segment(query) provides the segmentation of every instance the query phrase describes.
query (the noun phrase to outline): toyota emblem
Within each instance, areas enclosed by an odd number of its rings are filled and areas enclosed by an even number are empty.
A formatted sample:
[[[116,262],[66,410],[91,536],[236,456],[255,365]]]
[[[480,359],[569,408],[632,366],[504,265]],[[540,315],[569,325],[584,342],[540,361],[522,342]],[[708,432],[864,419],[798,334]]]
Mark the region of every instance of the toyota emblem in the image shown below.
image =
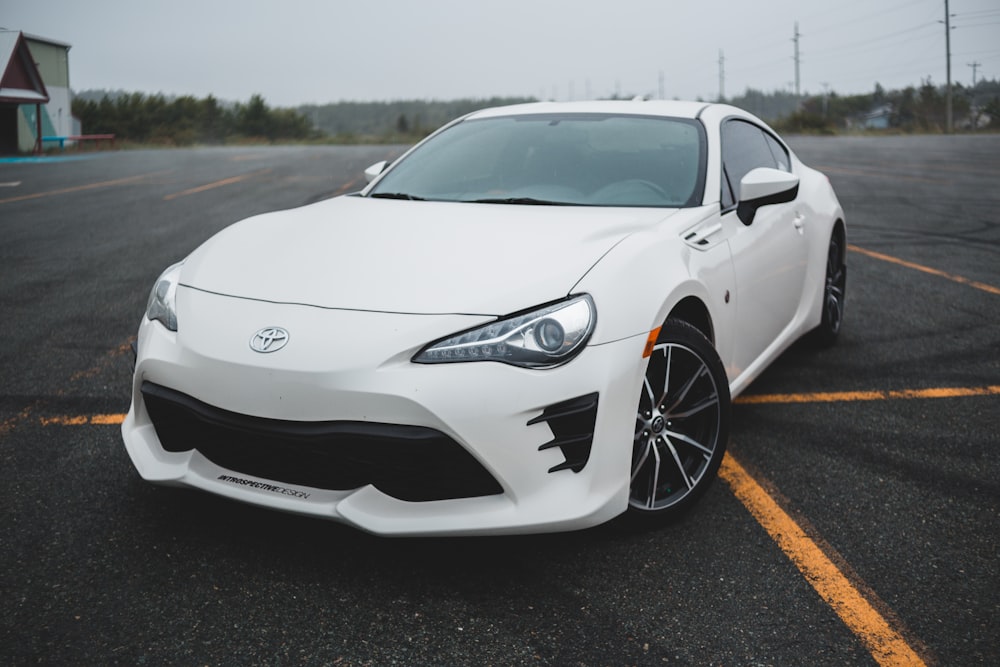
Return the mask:
[[[261,353],[269,353],[277,351],[283,348],[287,343],[289,339],[289,334],[285,329],[278,327],[266,327],[257,331],[250,339],[250,347],[255,351]]]

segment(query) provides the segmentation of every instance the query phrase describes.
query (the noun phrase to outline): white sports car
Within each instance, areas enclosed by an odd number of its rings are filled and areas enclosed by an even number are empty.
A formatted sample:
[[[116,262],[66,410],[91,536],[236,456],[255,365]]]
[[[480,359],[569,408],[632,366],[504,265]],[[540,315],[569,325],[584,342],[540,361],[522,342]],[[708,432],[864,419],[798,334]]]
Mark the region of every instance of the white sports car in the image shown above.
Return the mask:
[[[383,535],[488,534],[569,530],[593,526],[625,513],[642,522],[674,517],[698,499],[717,472],[728,438],[731,400],[789,345],[808,332],[822,345],[837,339],[844,311],[846,232],[843,211],[826,177],[806,166],[761,120],[730,106],[691,102],[613,101],[533,104],[479,111],[448,124],[392,163],[372,165],[364,191],[291,210],[255,216],[220,232],[156,280],[139,330],[131,407],[122,428],[126,448],[140,475],[151,482],[196,488],[265,507],[324,517]]]

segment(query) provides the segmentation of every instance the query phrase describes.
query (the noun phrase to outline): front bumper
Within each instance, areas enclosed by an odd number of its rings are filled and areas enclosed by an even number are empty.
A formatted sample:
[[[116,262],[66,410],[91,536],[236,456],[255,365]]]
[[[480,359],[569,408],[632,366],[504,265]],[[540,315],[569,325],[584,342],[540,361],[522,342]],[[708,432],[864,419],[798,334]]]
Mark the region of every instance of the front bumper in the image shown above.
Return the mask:
[[[178,299],[180,328],[177,334],[145,319],[140,328],[132,403],[122,431],[128,453],[141,476],[151,482],[192,487],[266,507],[341,521],[369,532],[388,535],[495,534],[571,530],[599,524],[626,510],[637,399],[644,371],[644,335],[588,348],[569,364],[550,370],[527,370],[493,362],[431,365],[413,364],[408,360],[426,342],[482,322],[482,317],[377,314],[254,302],[185,289]],[[313,464],[300,465],[294,474],[273,464],[282,439],[266,432],[276,425],[294,432],[386,433],[393,446],[379,451],[378,437],[345,457],[355,464],[361,451],[367,476],[335,475],[345,463],[337,439],[319,439],[288,451],[319,450],[337,481],[306,474]],[[199,444],[192,433],[166,434],[177,415],[157,414],[156,400],[149,401],[151,386],[182,402],[191,400],[212,420],[214,415],[233,415],[227,433],[246,433],[247,446],[265,446],[271,458],[246,466],[239,436],[230,438],[225,456],[209,444],[221,438],[210,434]],[[412,452],[393,435],[403,433],[454,444],[467,463]],[[257,354],[247,344],[254,330],[277,323],[290,331],[288,347],[274,354]],[[585,416],[594,428],[584,453],[572,412],[586,412],[588,396],[596,399],[596,410]],[[385,481],[386,475],[396,480],[418,477],[415,494]],[[495,484],[465,484],[475,467]],[[473,491],[456,493],[446,487],[450,483]],[[424,493],[427,488],[441,488],[437,496]]]

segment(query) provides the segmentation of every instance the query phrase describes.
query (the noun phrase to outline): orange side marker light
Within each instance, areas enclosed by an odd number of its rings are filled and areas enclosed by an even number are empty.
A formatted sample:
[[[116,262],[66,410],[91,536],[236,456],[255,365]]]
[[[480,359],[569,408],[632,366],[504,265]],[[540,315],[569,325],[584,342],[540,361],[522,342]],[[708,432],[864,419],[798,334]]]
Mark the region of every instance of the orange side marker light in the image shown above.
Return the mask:
[[[650,357],[658,339],[662,327],[657,327],[657,328],[649,332],[642,356],[646,358]]]

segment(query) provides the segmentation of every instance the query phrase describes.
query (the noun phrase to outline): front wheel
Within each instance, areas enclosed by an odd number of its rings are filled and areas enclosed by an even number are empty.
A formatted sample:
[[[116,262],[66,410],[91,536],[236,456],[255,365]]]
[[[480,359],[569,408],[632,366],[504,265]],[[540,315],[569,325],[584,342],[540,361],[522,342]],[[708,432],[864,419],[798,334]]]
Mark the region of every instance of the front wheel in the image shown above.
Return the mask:
[[[680,320],[668,319],[650,356],[638,402],[632,459],[628,514],[630,518],[643,522],[657,522],[675,518],[696,502],[716,475],[728,441],[731,402],[727,378],[723,365],[710,341],[696,328]]]

